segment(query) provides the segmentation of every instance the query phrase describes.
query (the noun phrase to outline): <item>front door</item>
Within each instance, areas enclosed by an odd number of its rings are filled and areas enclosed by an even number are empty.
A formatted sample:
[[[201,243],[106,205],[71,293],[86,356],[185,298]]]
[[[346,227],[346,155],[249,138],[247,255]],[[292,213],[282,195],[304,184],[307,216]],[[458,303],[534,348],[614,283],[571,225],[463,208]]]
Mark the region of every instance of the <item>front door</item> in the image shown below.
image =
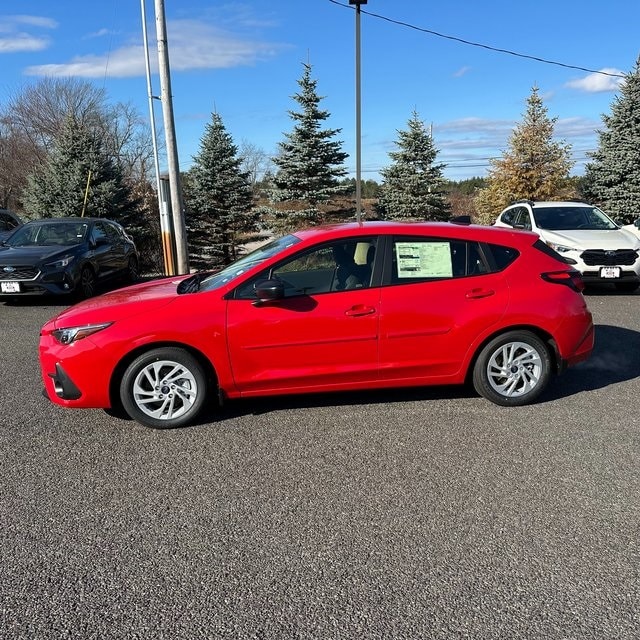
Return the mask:
[[[338,276],[343,265],[336,263],[336,248],[330,243],[312,250],[303,252],[239,287],[234,297],[227,302],[227,332],[229,355],[236,386],[245,395],[258,394],[266,392],[329,391],[335,388],[356,388],[360,383],[377,379],[378,327],[380,288],[371,286],[371,279],[363,275],[348,288]],[[267,277],[281,279],[285,285],[285,298],[267,303],[256,303],[254,284]],[[354,240],[350,246],[342,247],[352,256],[372,254]]]

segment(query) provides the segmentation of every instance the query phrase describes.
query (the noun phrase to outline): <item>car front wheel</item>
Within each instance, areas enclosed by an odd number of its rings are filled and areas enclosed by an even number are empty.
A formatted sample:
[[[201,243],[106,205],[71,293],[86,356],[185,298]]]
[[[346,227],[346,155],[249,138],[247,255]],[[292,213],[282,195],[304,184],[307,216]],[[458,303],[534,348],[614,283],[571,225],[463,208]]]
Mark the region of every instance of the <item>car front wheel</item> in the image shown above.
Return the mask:
[[[499,405],[506,406],[519,406],[531,403],[543,392],[550,380],[552,368],[551,356],[547,345],[533,333],[526,331],[512,331],[496,337],[483,348],[476,361],[473,371],[473,382],[475,390],[482,396]]]
[[[139,272],[138,261],[136,257],[132,256],[128,259],[127,275],[127,279],[129,283],[133,283],[137,282],[139,276]]]
[[[180,348],[167,347],[152,350],[139,356],[126,369],[120,385],[120,398],[125,411],[135,420],[148,427],[162,429],[182,427],[194,421],[204,406],[208,392],[206,375],[201,365],[192,355]]]
[[[91,267],[86,266],[81,270],[79,285],[79,294],[82,299],[86,299],[91,297],[95,294],[96,284],[96,277]]]

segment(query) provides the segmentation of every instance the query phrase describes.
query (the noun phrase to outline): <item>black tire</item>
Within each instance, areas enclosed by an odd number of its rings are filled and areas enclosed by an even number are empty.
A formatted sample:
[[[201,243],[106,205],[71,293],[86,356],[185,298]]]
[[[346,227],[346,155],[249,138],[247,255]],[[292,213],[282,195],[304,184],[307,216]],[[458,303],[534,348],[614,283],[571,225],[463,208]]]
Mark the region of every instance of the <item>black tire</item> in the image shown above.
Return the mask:
[[[552,370],[552,360],[548,345],[530,331],[511,331],[493,338],[480,352],[473,368],[473,384],[477,393],[494,403],[503,406],[521,406],[533,402],[545,389],[550,381]]]
[[[134,283],[138,281],[139,275],[139,267],[137,258],[135,256],[131,256],[128,261],[127,274],[126,278],[128,283]]]
[[[636,291],[640,287],[640,283],[636,282],[619,282],[614,284],[617,291],[631,293]]]
[[[82,268],[78,285],[78,294],[81,299],[92,298],[96,291],[96,279],[95,274],[92,268],[88,266]]]
[[[166,347],[152,350],[139,356],[126,369],[120,385],[120,397],[122,405],[131,418],[146,426],[157,429],[166,429],[182,427],[193,422],[202,410],[208,395],[208,387],[207,378],[201,365],[192,355],[182,349],[174,347]]]

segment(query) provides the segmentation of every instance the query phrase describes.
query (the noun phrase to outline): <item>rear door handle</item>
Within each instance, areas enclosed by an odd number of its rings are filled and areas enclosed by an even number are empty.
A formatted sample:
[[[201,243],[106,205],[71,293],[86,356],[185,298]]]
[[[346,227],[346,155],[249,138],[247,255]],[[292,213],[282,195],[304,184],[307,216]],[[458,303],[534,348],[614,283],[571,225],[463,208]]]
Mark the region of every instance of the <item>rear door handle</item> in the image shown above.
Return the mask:
[[[476,299],[488,297],[494,295],[495,291],[490,289],[480,288],[476,288],[467,292],[466,298],[471,299]]]
[[[369,315],[375,313],[376,309],[372,307],[364,305],[357,305],[349,309],[344,314],[351,317],[356,317],[360,316]]]

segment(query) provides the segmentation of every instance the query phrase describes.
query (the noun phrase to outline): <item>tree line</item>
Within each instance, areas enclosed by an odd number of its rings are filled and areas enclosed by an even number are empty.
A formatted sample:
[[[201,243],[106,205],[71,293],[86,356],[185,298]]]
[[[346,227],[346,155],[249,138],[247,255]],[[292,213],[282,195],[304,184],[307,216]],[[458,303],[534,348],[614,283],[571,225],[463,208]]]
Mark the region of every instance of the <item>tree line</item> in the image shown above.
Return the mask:
[[[149,126],[130,104],[109,105],[105,92],[82,80],[45,78],[11,99],[0,113],[0,207],[13,209],[29,218],[77,215],[108,217],[121,222],[136,239],[148,270],[162,272],[157,194],[152,179],[153,148]],[[585,199],[600,206],[615,217],[629,222],[640,214],[640,59],[626,76],[598,133],[598,149],[592,153],[583,177],[572,176],[571,146],[554,135],[555,123],[534,85],[528,98],[522,120],[514,128],[502,157],[492,160],[488,175],[458,182],[446,180],[433,137],[416,110],[411,113],[404,129],[399,129],[388,165],[380,170],[380,181],[364,180],[361,186],[364,218],[407,220],[448,220],[452,215],[469,214],[476,223],[491,223],[503,208],[515,200]],[[311,66],[304,63],[290,115],[293,124],[272,157],[245,140],[238,146],[227,130],[220,114],[214,112],[206,125],[191,167],[182,176],[190,266],[197,269],[217,267],[232,262],[252,239],[313,225],[355,218],[355,179],[347,177],[341,130],[325,126],[331,114],[322,108]]]

